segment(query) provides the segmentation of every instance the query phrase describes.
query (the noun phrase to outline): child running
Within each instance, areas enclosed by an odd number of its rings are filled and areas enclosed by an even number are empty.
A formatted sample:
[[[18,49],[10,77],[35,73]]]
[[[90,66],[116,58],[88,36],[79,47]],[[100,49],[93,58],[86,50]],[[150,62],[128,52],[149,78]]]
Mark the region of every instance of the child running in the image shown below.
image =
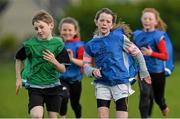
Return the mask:
[[[131,54],[137,61],[140,66],[140,77],[145,80],[149,83],[151,83],[151,79],[147,70],[145,62],[142,54],[138,48],[130,41],[124,33],[128,33],[127,30],[122,31],[123,26],[119,28],[115,28],[116,26],[116,16],[109,8],[103,8],[97,12],[94,20],[97,27],[96,33],[93,39],[88,42],[85,46],[85,52],[83,60],[84,62],[84,70],[87,76],[92,76],[95,78],[94,83],[97,102],[98,114],[99,118],[109,118],[109,110],[111,99],[113,98],[115,102],[116,114],[116,118],[128,118],[128,106],[127,104],[128,96],[132,95],[134,91],[131,88],[129,80],[130,77],[127,57],[127,53]],[[94,60],[95,67],[92,66]]]
[[[58,72],[62,73],[66,71],[64,64],[58,63],[65,59],[69,62],[69,57],[67,51],[65,50],[63,41],[58,37],[53,37],[52,35],[52,31],[54,27],[54,21],[51,15],[45,11],[43,10],[39,10],[35,15],[32,20],[32,24],[35,30],[37,36],[33,37],[29,39],[24,42],[22,48],[17,52],[16,57],[16,94],[18,95],[19,90],[22,86],[22,81],[21,72],[23,68],[23,63],[27,58],[28,64],[29,62],[28,67],[24,67],[28,69],[28,73],[24,74],[26,75],[28,87],[29,101],[28,107],[31,118],[43,118],[44,112],[44,104],[46,104],[46,108],[48,112],[48,117],[51,118],[57,118],[59,110],[60,110],[61,102],[61,97],[59,96],[61,92],[60,83],[58,78],[59,74]]]
[[[140,101],[139,105],[140,113],[142,118],[150,118],[151,116],[153,104],[153,98],[155,101],[158,105],[161,111],[163,116],[167,116],[169,112],[169,109],[166,103],[164,94],[165,92],[165,81],[166,83],[165,76],[165,68],[164,61],[168,60],[168,55],[166,47],[166,42],[165,35],[166,25],[162,19],[160,17],[159,13],[156,9],[152,8],[145,8],[142,12],[141,20],[143,28],[142,30],[136,30],[133,34],[135,44],[140,48],[144,56],[148,70],[152,79],[152,85],[147,84],[147,83],[142,80],[139,80],[140,96]]]
[[[61,75],[60,80],[63,86],[66,86],[62,88],[64,89],[62,104],[61,106],[60,113],[61,117],[65,118],[66,112],[67,114],[68,99],[70,99],[72,109],[74,110],[75,116],[77,118],[81,118],[81,108],[80,99],[81,95],[82,87],[81,81],[83,77],[82,74],[83,59],[84,49],[84,44],[80,39],[80,29],[77,20],[71,17],[67,17],[62,19],[59,25],[59,31],[60,35],[65,43],[65,47],[68,51],[71,63],[71,65],[67,68],[66,72]]]

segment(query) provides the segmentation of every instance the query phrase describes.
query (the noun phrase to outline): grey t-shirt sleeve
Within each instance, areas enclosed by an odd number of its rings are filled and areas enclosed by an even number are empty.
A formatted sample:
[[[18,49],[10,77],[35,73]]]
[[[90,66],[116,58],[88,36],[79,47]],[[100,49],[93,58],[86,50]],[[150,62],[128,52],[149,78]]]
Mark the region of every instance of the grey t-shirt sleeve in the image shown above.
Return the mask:
[[[83,65],[84,73],[85,73],[87,77],[92,77],[93,75],[92,74],[93,70],[97,69],[91,66],[92,64],[93,63],[85,60],[84,61],[85,57],[86,59],[91,58],[93,57],[90,56],[84,51]]]
[[[124,35],[124,41],[123,48],[125,51],[126,52],[130,54],[134,54],[136,55],[132,55],[135,60],[137,61],[140,68],[139,74],[140,72],[140,77],[141,79],[145,77],[149,76],[149,73],[147,69],[145,61],[143,55],[137,46],[133,43]]]

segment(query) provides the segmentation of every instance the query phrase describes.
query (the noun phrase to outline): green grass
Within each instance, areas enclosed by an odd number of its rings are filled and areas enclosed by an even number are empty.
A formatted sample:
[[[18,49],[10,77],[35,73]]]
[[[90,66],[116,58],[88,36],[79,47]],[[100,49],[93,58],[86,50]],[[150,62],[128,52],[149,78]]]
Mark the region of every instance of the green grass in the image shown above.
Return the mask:
[[[20,92],[18,96],[15,95],[15,71],[14,64],[12,63],[0,63],[0,114],[0,118],[12,118],[10,117],[17,118],[22,118],[29,117],[29,114],[27,113],[28,99],[27,91],[23,88]],[[166,101],[170,108],[170,113],[168,117],[171,118],[176,118],[180,117],[180,105],[179,101],[180,95],[179,91],[180,87],[179,88],[180,80],[180,62],[175,64],[175,70],[171,76],[167,79],[166,84]],[[93,85],[91,85],[92,79],[91,79],[84,77],[83,82],[83,89],[81,98],[82,110],[82,117],[85,118],[96,118],[97,116],[96,100],[95,98]],[[138,118],[140,117],[138,108],[139,94],[137,82],[133,87],[135,91],[136,91],[134,95],[130,96],[128,105],[129,113],[129,117],[132,118]],[[155,118],[162,118],[162,116],[160,110],[156,104],[155,103],[152,117]],[[74,118],[74,114],[70,106],[69,105],[67,116],[69,118]],[[114,117],[115,113],[114,106],[113,102],[111,102],[110,117]]]

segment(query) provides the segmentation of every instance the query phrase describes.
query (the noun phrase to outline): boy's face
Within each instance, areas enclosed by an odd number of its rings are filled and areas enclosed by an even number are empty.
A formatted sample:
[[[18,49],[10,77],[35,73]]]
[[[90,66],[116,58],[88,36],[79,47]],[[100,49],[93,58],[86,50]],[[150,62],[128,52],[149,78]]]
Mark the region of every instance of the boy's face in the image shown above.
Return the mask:
[[[68,40],[72,40],[73,39],[76,34],[77,36],[77,33],[73,24],[67,23],[63,23],[60,30],[60,35],[63,39],[64,41]]]
[[[38,22],[34,22],[34,28],[37,34],[38,38],[43,39],[48,39],[52,34],[51,35],[52,32],[53,26],[54,28],[53,23],[49,23],[49,24],[45,22],[41,21],[36,21]]]
[[[99,32],[103,35],[104,35],[110,32],[110,31],[113,27],[113,22],[112,24],[113,19],[113,16],[109,14],[105,13],[101,13],[99,16],[99,17],[96,22],[96,26],[98,27]]]
[[[157,21],[154,13],[150,12],[147,12],[143,13],[141,20],[143,26],[145,30],[150,31],[151,31],[155,30],[157,23]]]

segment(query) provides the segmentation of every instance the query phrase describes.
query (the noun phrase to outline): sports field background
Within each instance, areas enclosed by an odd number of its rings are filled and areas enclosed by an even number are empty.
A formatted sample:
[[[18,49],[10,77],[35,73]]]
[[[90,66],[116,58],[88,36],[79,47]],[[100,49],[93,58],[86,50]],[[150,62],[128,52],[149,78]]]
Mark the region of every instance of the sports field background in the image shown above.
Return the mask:
[[[15,68],[14,63],[10,62],[6,62],[2,63],[1,61],[0,66],[0,118],[24,118],[29,117],[28,112],[27,114],[28,99],[27,92],[24,88],[20,91],[19,96],[15,96]],[[170,113],[168,117],[169,118],[176,118],[180,117],[180,91],[179,93],[180,85],[180,62],[176,62],[175,65],[175,69],[172,75],[167,79],[166,84],[166,101],[170,108]],[[82,110],[82,118],[96,118],[97,116],[96,99],[95,101],[94,90],[93,85],[91,85],[92,79],[86,78],[84,75],[83,84],[83,90],[81,98]],[[128,105],[129,113],[129,117],[132,118],[138,118],[140,117],[138,107],[139,96],[138,87],[138,83],[136,83],[133,86],[136,92],[129,99],[129,107]],[[155,103],[152,117],[157,118],[162,118],[161,112],[160,111],[156,104]],[[111,117],[115,117],[115,113],[114,106],[113,102],[111,102],[111,110],[110,115]],[[69,106],[68,111],[67,118],[74,118],[74,115],[72,110]],[[47,117],[46,114],[45,117]]]

